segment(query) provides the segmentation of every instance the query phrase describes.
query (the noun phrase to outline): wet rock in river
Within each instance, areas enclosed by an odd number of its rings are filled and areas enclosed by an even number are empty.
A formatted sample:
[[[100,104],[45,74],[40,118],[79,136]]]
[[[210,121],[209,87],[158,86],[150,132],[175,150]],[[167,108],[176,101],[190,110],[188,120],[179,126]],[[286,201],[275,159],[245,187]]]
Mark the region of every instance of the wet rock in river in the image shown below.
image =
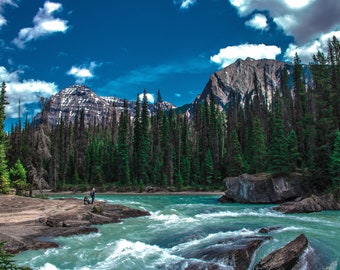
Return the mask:
[[[299,201],[287,202],[273,208],[274,210],[279,211],[285,213],[302,213],[319,212],[325,210],[340,210],[340,203],[335,197],[333,194],[326,194],[320,196],[312,195],[311,197],[305,198]]]
[[[308,241],[304,234],[300,234],[297,238],[290,242],[282,248],[272,252],[264,258],[255,266],[255,270],[279,269],[282,270],[290,270],[294,268],[297,264],[300,258],[306,249],[308,245]]]
[[[193,249],[185,251],[180,255],[188,259],[177,264],[182,266],[178,269],[230,269],[245,270],[249,268],[256,250],[261,246],[263,242],[272,239],[268,236],[246,236],[242,237],[237,237],[229,238],[216,242],[210,243],[203,247],[194,250]],[[177,269],[174,264],[171,268],[172,269]],[[225,268],[219,268],[223,266]]]

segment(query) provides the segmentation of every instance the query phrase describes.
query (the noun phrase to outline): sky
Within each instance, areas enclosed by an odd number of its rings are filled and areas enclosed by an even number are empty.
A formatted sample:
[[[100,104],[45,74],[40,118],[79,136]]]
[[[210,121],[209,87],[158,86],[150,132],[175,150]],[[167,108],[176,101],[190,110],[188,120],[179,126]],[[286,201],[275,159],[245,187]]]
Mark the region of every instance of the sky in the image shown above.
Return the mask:
[[[123,0],[62,0],[56,1],[34,0],[0,0],[0,80],[7,83],[6,91],[9,103],[6,107],[7,121],[18,118],[20,110],[23,117],[35,115],[40,109],[37,103],[41,97],[47,98],[65,88],[74,84],[85,84],[100,96],[114,96],[131,100],[136,100],[137,95],[146,90],[151,103],[159,89],[163,99],[177,106],[193,102],[197,95],[202,92],[211,74],[239,59],[250,57],[256,59],[265,58],[291,62],[296,52],[305,64],[311,62],[313,54],[319,51],[327,52],[327,41],[334,36],[340,39],[340,0]]]

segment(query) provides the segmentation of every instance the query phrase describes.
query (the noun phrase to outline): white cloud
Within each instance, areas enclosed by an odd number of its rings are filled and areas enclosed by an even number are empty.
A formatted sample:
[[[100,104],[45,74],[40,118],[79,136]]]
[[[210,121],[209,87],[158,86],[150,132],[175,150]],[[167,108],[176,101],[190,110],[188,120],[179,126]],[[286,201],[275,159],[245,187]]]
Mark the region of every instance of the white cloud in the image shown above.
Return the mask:
[[[6,107],[6,113],[7,117],[12,118],[17,118],[18,114],[19,98],[21,105],[21,111],[22,115],[28,113],[27,106],[31,104],[37,103],[41,97],[47,98],[56,93],[57,91],[57,84],[38,80],[29,79],[29,80],[20,81],[19,76],[22,72],[21,70],[10,72],[4,67],[0,65],[0,80],[6,82],[6,94],[8,98],[7,100],[9,103]]]
[[[340,20],[339,16],[340,4],[340,0],[263,0],[259,1],[255,0],[229,0],[230,4],[236,8],[241,17],[248,16],[255,12],[266,11],[273,20],[276,25],[283,30],[285,34],[294,38],[294,43],[290,44],[285,54],[286,59],[290,59],[296,52],[300,55],[301,60],[307,62],[311,61],[311,57],[319,50],[327,54],[325,37],[340,30]]]
[[[146,95],[148,103],[154,103],[155,99],[154,95],[150,93],[146,93]],[[144,93],[143,93],[139,94],[140,101],[141,100],[142,100],[144,96]]]
[[[261,30],[266,30],[268,27],[267,19],[265,15],[258,13],[259,14],[255,14],[251,19],[246,22],[246,26],[247,25],[253,28]]]
[[[66,32],[68,28],[67,21],[63,20],[59,18],[56,18],[52,15],[56,12],[62,10],[62,4],[53,2],[46,1],[42,9],[41,7],[33,20],[34,26],[32,27],[24,28],[19,31],[18,37],[13,40],[13,43],[17,45],[20,48],[24,48],[27,43],[38,38],[58,32],[62,32],[62,33]]]
[[[316,0],[285,0],[285,2],[287,5],[289,7],[293,9],[299,9],[307,6]]]
[[[281,54],[281,49],[276,46],[270,46],[263,44],[244,44],[237,46],[229,46],[225,48],[220,49],[219,53],[213,56],[211,56],[210,60],[215,63],[221,66],[221,68],[225,67],[240,58],[243,59],[250,57],[256,59],[260,59],[264,58],[271,59],[275,59],[277,55]]]
[[[2,13],[3,13],[4,6],[7,5],[15,6],[15,7],[17,6],[15,2],[12,0],[0,0],[0,28],[4,25],[6,25],[7,21],[3,15]]]
[[[328,48],[328,41],[332,39],[334,35],[338,39],[340,39],[340,31],[333,31],[331,32],[320,36],[320,38],[313,40],[301,46],[298,46],[294,44],[290,44],[284,55],[286,61],[294,62],[293,61],[296,53],[298,54],[300,58],[303,63],[308,63],[312,61],[312,56],[318,52],[316,51],[327,52]]]
[[[176,4],[180,4],[180,8],[183,9],[188,9],[188,8],[196,3],[196,0],[174,0],[175,5]]]
[[[75,67],[77,66],[72,66],[70,70],[66,73],[69,75],[71,75],[75,77],[76,79],[76,83],[84,83],[86,80],[94,77],[93,70],[99,65],[94,62],[91,62],[89,66],[90,67],[83,66],[85,65],[81,66]]]

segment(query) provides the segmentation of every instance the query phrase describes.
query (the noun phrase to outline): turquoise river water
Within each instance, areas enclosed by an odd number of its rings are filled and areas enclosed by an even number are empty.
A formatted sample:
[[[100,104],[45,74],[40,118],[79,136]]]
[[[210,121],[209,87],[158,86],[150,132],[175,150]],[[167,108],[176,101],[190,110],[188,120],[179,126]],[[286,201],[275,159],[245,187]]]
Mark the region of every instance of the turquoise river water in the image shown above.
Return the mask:
[[[292,214],[286,215],[272,210],[272,205],[226,204],[218,204],[219,195],[97,195],[96,199],[105,201],[109,203],[126,205],[133,208],[146,210],[150,212],[150,216],[126,219],[122,222],[97,226],[100,232],[87,235],[54,238],[56,242],[60,244],[60,248],[24,252],[14,257],[18,264],[41,270],[70,269],[90,270],[111,269],[127,270],[140,269],[185,269],[188,251],[197,250],[212,243],[233,237],[263,235],[258,232],[260,228],[275,226],[280,228],[265,235],[272,236],[272,240],[265,242],[255,254],[250,269],[262,258],[273,250],[281,247],[302,233],[309,239],[309,253],[318,258],[318,263],[314,266],[305,266],[300,269],[319,269],[320,265],[326,266],[330,269],[339,269],[340,247],[340,211],[326,211],[308,214]],[[226,269],[234,269],[221,262],[217,262]],[[82,196],[71,196],[78,198],[82,199]]]

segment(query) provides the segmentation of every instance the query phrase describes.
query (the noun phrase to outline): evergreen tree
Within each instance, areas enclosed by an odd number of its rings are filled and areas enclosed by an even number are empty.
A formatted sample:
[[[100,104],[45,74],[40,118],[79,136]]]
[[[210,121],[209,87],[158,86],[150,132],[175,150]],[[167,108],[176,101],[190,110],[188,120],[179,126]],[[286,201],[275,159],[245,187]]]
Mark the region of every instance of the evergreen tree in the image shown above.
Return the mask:
[[[124,186],[131,186],[130,175],[129,142],[129,123],[128,104],[127,100],[124,100],[124,110],[121,114],[119,122],[118,131],[118,135],[116,149],[117,147],[116,153],[117,151],[116,160],[117,168],[116,172],[119,182]]]
[[[6,117],[5,112],[5,106],[9,103],[7,102],[6,89],[6,83],[4,82],[2,82],[1,90],[0,95],[0,144],[6,143],[5,142],[6,135],[5,130],[5,121]]]
[[[171,182],[172,176],[172,150],[170,144],[170,130],[169,117],[164,114],[163,116],[162,123],[161,144],[163,148],[163,157],[162,155],[163,160],[162,160],[164,168],[164,174],[162,178],[160,179],[161,185],[162,186],[166,186]],[[172,110],[170,110],[170,115],[172,112]]]
[[[7,165],[5,150],[4,144],[2,143],[0,143],[0,194],[5,194],[9,192],[10,188],[9,173]]]
[[[141,106],[139,94],[138,94],[136,99],[135,108],[135,113],[133,123],[133,144],[132,165],[132,178],[135,185],[136,185],[139,180],[141,179],[140,164],[140,158],[141,160],[140,153],[142,139],[141,136],[141,116],[140,114]]]
[[[212,154],[209,148],[208,148],[203,165],[202,163],[204,180],[205,185],[209,186],[213,183],[214,177],[214,172],[213,159]]]
[[[323,183],[317,181],[318,187],[324,188],[330,184],[331,180],[329,176],[329,167],[331,151],[335,127],[334,112],[332,104],[333,104],[332,97],[332,87],[330,71],[327,59],[323,53],[319,52],[313,56],[314,63],[311,68],[313,73],[313,75],[316,109],[315,108],[316,126],[316,140],[314,149],[315,157],[313,172],[316,180],[321,179]]]
[[[284,128],[282,120],[282,102],[278,91],[276,91],[274,99],[275,104],[274,107],[275,109],[273,117],[272,137],[269,146],[269,154],[268,158],[269,168],[274,174],[288,174],[288,147],[286,138],[284,132]]]
[[[255,116],[254,121],[253,119],[254,122],[251,134],[249,149],[250,155],[249,153],[250,159],[249,164],[250,168],[250,172],[255,173],[263,172],[266,168],[267,150],[265,134],[262,125],[258,116]]]
[[[6,136],[4,128],[4,124],[6,116],[5,115],[5,106],[8,104],[6,100],[6,85],[4,81],[2,84],[0,95],[0,194],[3,193],[8,193],[9,191],[9,173],[7,165],[6,150],[6,144],[5,140]]]
[[[245,168],[246,168],[244,160],[242,154],[241,148],[236,130],[234,130],[231,132],[230,153],[230,159],[228,169],[228,175],[231,176],[237,176],[245,172]]]
[[[144,90],[142,102],[141,119],[141,137],[140,146],[139,153],[140,151],[139,158],[139,163],[138,161],[139,169],[140,181],[144,184],[149,184],[150,180],[149,178],[150,162],[150,122],[148,107],[148,101],[146,93],[146,90]]]
[[[287,141],[288,145],[288,151],[289,169],[290,171],[294,171],[298,168],[298,164],[302,163],[301,162],[301,157],[298,146],[298,139],[295,131],[293,129],[289,134]]]
[[[331,176],[332,176],[332,184],[334,189],[339,189],[340,187],[340,131],[338,130],[337,129],[333,149],[333,151],[330,158],[330,168],[329,168]]]
[[[151,122],[152,138],[150,163],[153,164],[152,168],[151,177],[151,181],[152,185],[162,186],[162,179],[164,178],[163,155],[163,148],[161,144],[163,116],[165,114],[162,108],[162,99],[160,91],[158,89],[157,100],[156,98],[155,109],[156,111],[152,117]]]
[[[329,41],[328,46],[328,57],[331,70],[331,77],[332,89],[331,98],[332,104],[334,111],[336,124],[336,128],[340,129],[340,42],[334,35],[332,39],[332,40]]]
[[[303,78],[303,71],[302,67],[301,60],[297,54],[296,54],[294,58],[293,82],[294,86],[294,109],[295,119],[294,123],[299,142],[299,152],[301,153],[303,160],[306,160],[306,151],[304,135],[304,130],[303,119],[305,112],[306,103],[305,98],[305,92]]]
[[[22,195],[24,191],[28,191],[29,189],[29,185],[27,182],[26,170],[25,169],[21,163],[22,162],[18,159],[14,166],[10,169],[9,173],[12,185],[15,188],[18,195]]]

